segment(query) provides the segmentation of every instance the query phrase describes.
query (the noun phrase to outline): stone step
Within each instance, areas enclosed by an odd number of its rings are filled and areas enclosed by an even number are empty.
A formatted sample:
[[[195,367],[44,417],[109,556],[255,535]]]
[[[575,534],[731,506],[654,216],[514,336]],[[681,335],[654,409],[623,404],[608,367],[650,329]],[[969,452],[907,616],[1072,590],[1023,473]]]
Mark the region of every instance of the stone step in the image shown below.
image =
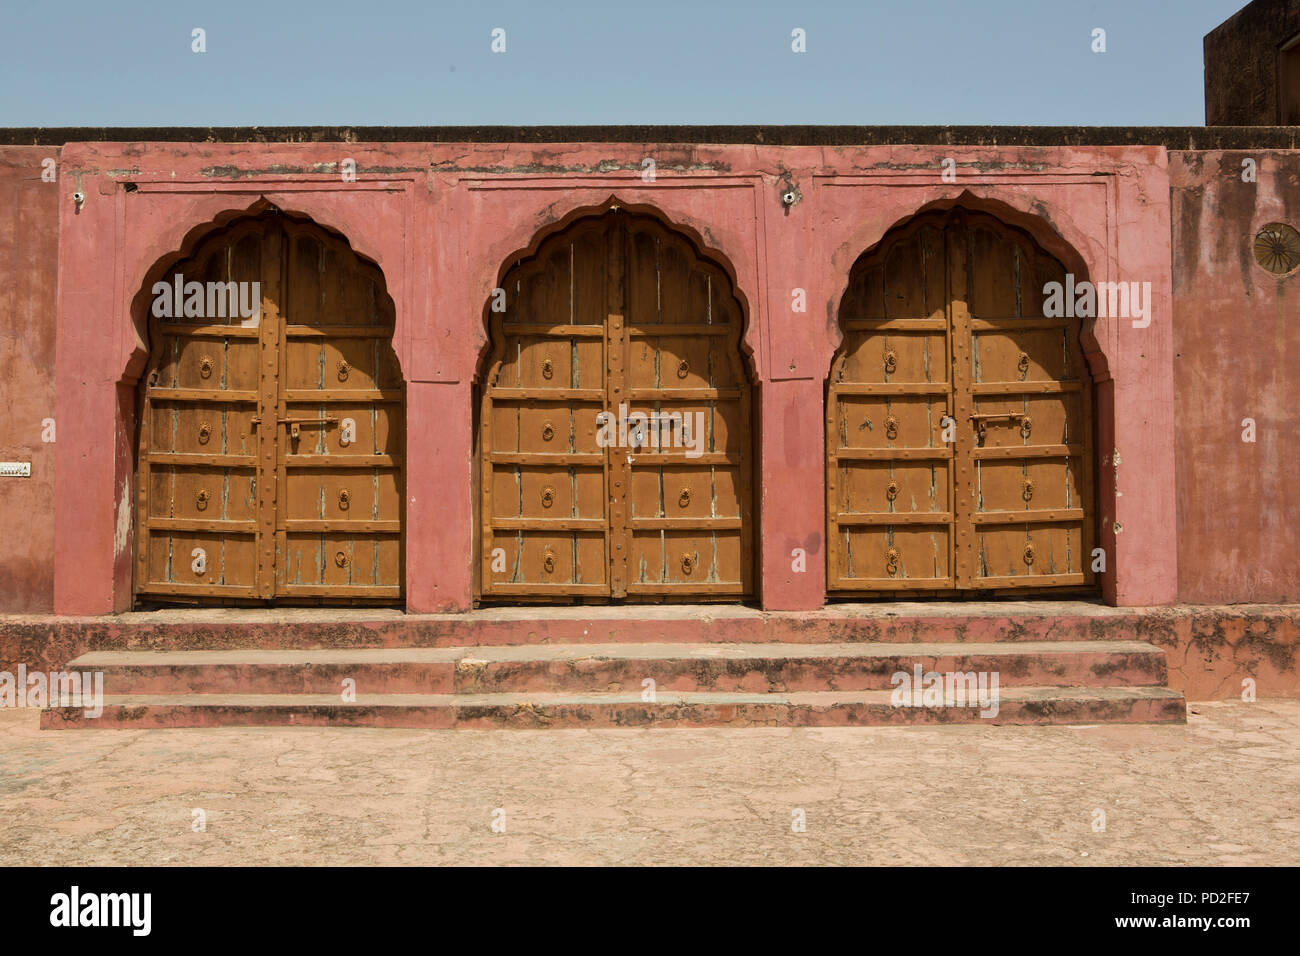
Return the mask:
[[[172,609],[84,619],[24,618],[0,619],[0,644],[17,647],[58,645],[76,649],[291,649],[643,643],[981,643],[1110,640],[1144,640],[1168,630],[1171,623],[1157,611],[1118,609],[1084,601],[995,601],[987,602],[939,602],[843,603],[803,612],[763,611],[749,607],[660,605],[605,607],[485,608],[464,614],[408,615],[389,610],[301,608],[265,609]]]
[[[297,726],[349,726],[379,728],[556,728],[700,727],[709,726],[861,726],[951,723],[1026,724],[1129,723],[1177,723],[1186,721],[1183,695],[1161,687],[1012,687],[999,691],[996,715],[982,716],[979,706],[900,707],[892,705],[890,690],[771,693],[660,693],[654,702],[645,702],[638,693],[549,694],[390,694],[360,695],[357,703],[343,704],[335,694],[214,694],[106,696],[100,717],[87,717],[79,708],[59,707],[43,710],[40,725],[46,729],[91,728],[138,729],[200,727]]]
[[[524,645],[475,647],[281,650],[99,651],[83,654],[68,664],[67,670],[102,671],[106,694],[339,694],[349,677],[358,694],[401,694],[641,692],[648,678],[658,691],[767,693],[891,689],[899,671],[998,673],[999,686],[1158,686],[1167,682],[1164,652],[1152,645],[1133,641],[1090,641],[1086,642],[755,644],[694,644]]]

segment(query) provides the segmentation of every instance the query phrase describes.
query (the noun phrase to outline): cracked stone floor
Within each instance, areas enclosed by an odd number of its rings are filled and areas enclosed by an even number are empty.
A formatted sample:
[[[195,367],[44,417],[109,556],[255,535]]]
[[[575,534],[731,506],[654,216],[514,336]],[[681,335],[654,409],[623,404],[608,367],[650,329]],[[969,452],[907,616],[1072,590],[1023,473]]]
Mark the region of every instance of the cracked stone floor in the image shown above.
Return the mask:
[[[35,710],[0,710],[0,864],[662,864],[1300,865],[1300,700],[1192,703],[1187,726],[992,727],[535,731],[431,731],[295,728],[39,732]],[[206,831],[194,832],[195,808],[206,813]],[[804,833],[791,828],[797,809],[807,816]],[[497,809],[504,810],[505,833],[492,829]],[[1105,812],[1104,833],[1093,829],[1097,809]]]

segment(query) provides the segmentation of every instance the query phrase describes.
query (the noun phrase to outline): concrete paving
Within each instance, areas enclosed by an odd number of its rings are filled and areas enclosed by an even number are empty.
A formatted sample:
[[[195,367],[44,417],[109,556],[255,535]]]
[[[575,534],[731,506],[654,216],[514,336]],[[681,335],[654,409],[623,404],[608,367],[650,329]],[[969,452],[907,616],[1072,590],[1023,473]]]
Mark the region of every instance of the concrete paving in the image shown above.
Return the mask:
[[[40,732],[33,709],[0,709],[0,864],[829,864],[1300,865],[1300,701],[1190,703],[1187,725],[999,726],[974,725],[902,728],[444,731],[290,728]],[[205,830],[196,831],[196,810],[204,811]]]

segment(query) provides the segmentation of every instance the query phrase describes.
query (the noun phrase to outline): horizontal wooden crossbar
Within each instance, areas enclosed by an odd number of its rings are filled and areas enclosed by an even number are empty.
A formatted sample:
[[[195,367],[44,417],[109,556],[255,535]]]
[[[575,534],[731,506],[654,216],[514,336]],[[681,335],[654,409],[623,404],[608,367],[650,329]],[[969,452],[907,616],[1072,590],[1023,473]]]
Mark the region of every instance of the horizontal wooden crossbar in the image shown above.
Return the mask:
[[[1084,519],[1084,511],[1080,509],[1042,509],[1038,510],[1012,511],[996,511],[978,512],[973,515],[973,520],[976,525],[989,526],[1002,524],[1013,525],[1032,523],[1047,523],[1080,521]]]
[[[150,451],[147,457],[148,464],[159,466],[191,467],[198,466],[229,468],[244,468],[251,469],[256,466],[256,457],[251,455],[234,455],[158,452]]]
[[[399,534],[402,530],[400,520],[326,520],[286,519],[279,522],[277,529],[291,533],[296,532],[346,534]]]
[[[835,523],[840,526],[856,526],[927,525],[939,525],[950,524],[953,520],[952,514],[947,512],[862,512],[858,513],[841,513],[834,516]]]

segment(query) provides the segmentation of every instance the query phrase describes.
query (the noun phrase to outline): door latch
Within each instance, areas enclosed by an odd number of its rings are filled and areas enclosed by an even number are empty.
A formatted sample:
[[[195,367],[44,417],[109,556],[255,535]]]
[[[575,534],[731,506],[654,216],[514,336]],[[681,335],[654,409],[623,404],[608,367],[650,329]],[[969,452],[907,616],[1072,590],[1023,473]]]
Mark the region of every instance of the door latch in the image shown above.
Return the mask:
[[[339,418],[276,418],[276,425],[285,424],[290,425],[290,439],[296,443],[300,437],[300,426],[308,424],[339,424]],[[256,417],[251,420],[252,426],[258,426],[262,423],[260,417]]]
[[[987,425],[994,422],[1020,423],[1022,434],[1027,438],[1029,429],[1029,417],[1023,413],[1012,412],[1010,413],[979,413],[970,415],[970,420],[974,422],[981,444],[986,437]]]

